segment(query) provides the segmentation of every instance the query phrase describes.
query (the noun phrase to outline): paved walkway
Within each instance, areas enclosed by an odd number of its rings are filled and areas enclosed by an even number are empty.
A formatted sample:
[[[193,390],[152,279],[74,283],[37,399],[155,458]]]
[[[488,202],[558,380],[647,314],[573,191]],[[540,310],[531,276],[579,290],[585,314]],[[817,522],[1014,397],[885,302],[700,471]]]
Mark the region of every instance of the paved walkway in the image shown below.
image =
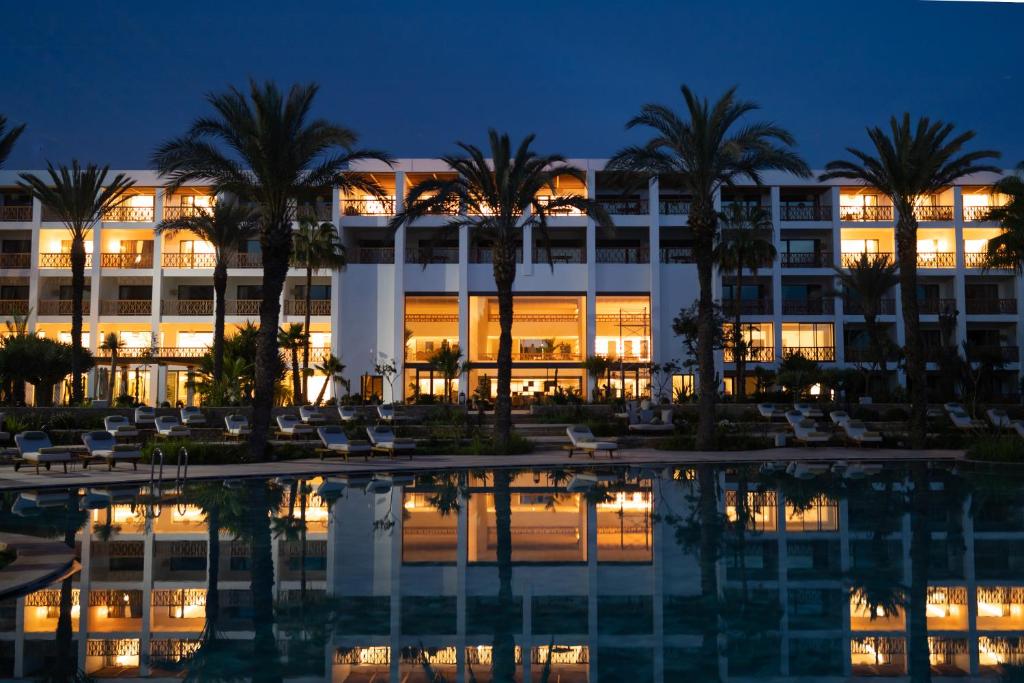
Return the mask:
[[[0,599],[22,595],[49,584],[77,569],[77,564],[74,550],[63,543],[51,540],[9,533],[0,533],[0,543],[17,553],[15,560],[0,572]]]
[[[548,451],[516,456],[475,456],[429,455],[416,456],[413,460],[378,458],[366,462],[356,458],[346,463],[336,458],[324,461],[314,458],[255,464],[220,465],[194,465],[189,467],[189,480],[288,476],[309,476],[344,473],[433,471],[451,469],[507,467],[520,468],[586,467],[593,464],[666,465],[804,460],[809,461],[866,461],[956,460],[965,457],[961,450],[940,450],[870,449],[831,447],[811,448],[785,448],[733,452],[665,451],[650,449],[629,449],[619,452],[612,461],[604,454],[594,459],[578,453],[570,459],[565,451]],[[140,464],[139,470],[117,469],[110,471],[100,468],[80,469],[77,465],[67,473],[53,471],[36,474],[32,468],[14,472],[12,467],[0,469],[0,490],[59,488],[108,484],[144,484],[150,480],[150,467]],[[164,481],[173,480],[176,469],[172,463],[164,469]]]

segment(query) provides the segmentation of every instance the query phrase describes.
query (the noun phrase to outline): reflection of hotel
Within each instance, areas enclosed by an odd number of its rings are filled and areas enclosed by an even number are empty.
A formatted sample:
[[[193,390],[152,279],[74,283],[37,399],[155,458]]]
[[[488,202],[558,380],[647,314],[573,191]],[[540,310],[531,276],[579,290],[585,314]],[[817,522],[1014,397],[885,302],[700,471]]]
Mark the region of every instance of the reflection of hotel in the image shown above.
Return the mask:
[[[682,352],[670,322],[698,296],[687,197],[664,182],[636,194],[612,185],[599,160],[581,161],[587,183],[565,182],[556,192],[593,197],[607,208],[616,227],[603,230],[574,210],[550,216],[550,250],[528,229],[519,245],[513,335],[513,390],[519,402],[561,390],[589,392],[597,377],[587,377],[582,361],[595,354],[612,360],[612,371],[600,380],[616,391],[645,392],[650,382],[643,364],[679,358]],[[414,183],[447,172],[438,160],[404,160],[392,168],[366,166],[388,195],[388,200],[326,192],[320,201],[303,208],[308,215],[340,225],[350,264],[344,272],[317,272],[310,294],[315,360],[332,349],[342,354],[355,392],[382,354],[399,364],[396,394],[443,393],[445,384],[428,362],[443,340],[458,345],[475,369],[454,382],[452,394],[483,392],[494,375],[498,328],[491,264],[492,246],[467,232],[437,236],[455,206],[393,233],[385,227]],[[738,292],[734,273],[720,273],[714,286],[727,314],[740,307],[752,365],[774,363],[794,351],[824,364],[846,365],[871,362],[860,302],[836,293],[832,266],[847,266],[864,254],[894,254],[894,208],[875,190],[767,174],[764,187],[737,187],[722,192],[719,203],[762,207],[771,213],[778,257],[773,266],[747,274]],[[130,172],[139,185],[125,205],[106,218],[89,243],[85,328],[94,353],[104,334],[117,330],[129,348],[121,355],[136,359],[149,349],[156,360],[128,366],[127,388],[151,403],[187,399],[187,369],[212,341],[212,246],[187,234],[154,236],[155,221],[207,211],[212,200],[207,189],[192,186],[165,197],[153,172]],[[1016,393],[1022,328],[1017,321],[1021,282],[1011,271],[985,270],[983,252],[998,228],[986,219],[989,208],[1002,202],[987,177],[973,178],[919,202],[919,292],[924,338],[932,361],[941,344],[969,345],[970,355],[1001,360],[996,393]],[[66,230],[15,189],[16,173],[0,172],[0,316],[29,313],[33,330],[64,339],[69,331],[70,273]],[[227,304],[229,329],[257,317],[261,275],[259,244],[255,240],[232,259]],[[289,275],[281,303],[285,322],[300,322],[306,308],[303,272],[295,268]],[[886,337],[898,346],[904,343],[899,292],[894,290],[880,302],[880,322]],[[939,315],[958,312],[952,338],[943,338]],[[733,360],[727,350],[720,358],[720,373],[731,390]],[[323,380],[317,375],[309,383],[315,397]],[[690,386],[687,378],[677,377],[675,387]],[[107,385],[93,380],[94,392]]]

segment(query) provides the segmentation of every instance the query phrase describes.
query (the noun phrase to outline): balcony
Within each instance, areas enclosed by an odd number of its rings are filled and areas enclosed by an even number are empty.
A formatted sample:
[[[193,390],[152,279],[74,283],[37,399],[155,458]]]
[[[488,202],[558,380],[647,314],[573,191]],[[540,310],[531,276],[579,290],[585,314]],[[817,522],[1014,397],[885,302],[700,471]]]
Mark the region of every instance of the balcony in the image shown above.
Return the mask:
[[[978,345],[967,343],[967,355],[969,360],[976,361],[997,360],[1004,363],[1015,363],[1019,361],[1019,347],[1006,345]]]
[[[844,314],[849,315],[864,315],[864,308],[861,302],[853,299],[844,298]],[[879,315],[895,315],[895,298],[883,298],[878,300],[878,306],[876,312]]]
[[[551,264],[579,264],[586,263],[586,250],[582,247],[552,247],[548,250],[539,247],[534,249],[534,262],[540,264],[545,264],[549,263],[549,256]]]
[[[32,205],[2,205],[0,208],[0,222],[32,222]]]
[[[823,251],[817,252],[785,252],[779,254],[781,264],[783,268],[827,268],[832,266],[832,256],[831,252]]]
[[[101,268],[124,269],[151,269],[153,266],[153,253],[101,253]]]
[[[149,299],[120,299],[116,300],[101,300],[100,305],[100,315],[115,316],[146,316],[151,315],[152,307],[152,301]]]
[[[58,253],[41,253],[39,256],[39,268],[67,269],[71,269],[71,254],[66,252],[60,252]],[[86,252],[85,257],[85,267],[90,268],[92,264],[92,254]]]
[[[150,359],[164,361],[198,360],[210,351],[208,347],[129,347],[118,350],[119,359]],[[99,357],[110,357],[110,350],[99,348],[95,354]]]
[[[921,253],[919,252],[917,256],[917,268],[956,268],[956,254],[953,252],[935,252]]]
[[[953,313],[957,310],[957,304],[956,299],[946,298],[928,298],[918,300],[919,314],[929,314],[933,315],[940,314],[949,315]]]
[[[549,208],[551,203],[562,199],[562,197],[556,196],[552,197],[548,196],[542,196],[537,198],[537,203],[544,207],[547,215],[552,216],[581,216],[585,213],[576,207],[567,205],[560,206],[553,208]]]
[[[0,268],[7,269],[28,269],[31,265],[31,255],[27,253],[0,253]]]
[[[341,199],[341,212],[342,216],[390,216],[395,214],[396,202],[395,197],[388,197],[379,199]]]
[[[830,346],[822,347],[815,346],[809,347],[800,346],[796,347],[783,346],[783,357],[798,354],[809,360],[817,362],[834,362],[835,358],[835,348]]]
[[[783,300],[782,309],[783,315],[830,315],[834,314],[834,300],[831,298],[821,298],[819,299],[809,299],[803,300],[797,299]]]
[[[229,299],[225,301],[226,315],[249,316],[259,315],[261,300],[257,299]]]
[[[149,223],[154,221],[155,217],[155,208],[151,206],[149,207],[119,206],[111,209],[103,214],[103,221],[113,223],[132,223],[136,222]]]
[[[332,221],[332,207],[330,203],[318,202],[311,204],[303,204],[296,207],[296,220],[319,221]]]
[[[72,315],[73,307],[73,301],[66,299],[40,299],[38,306],[38,314],[42,316],[68,316]],[[82,316],[90,315],[90,300],[87,292],[82,303]]]
[[[353,263],[364,264],[394,264],[395,258],[395,252],[394,247],[357,247],[355,251]]]
[[[965,301],[966,313],[971,314],[1008,315],[1015,315],[1017,312],[1017,300],[1014,298],[1009,299],[969,298]]]
[[[312,316],[329,316],[331,313],[331,301],[328,299],[314,299],[309,302],[309,314]],[[284,311],[286,315],[295,316],[304,316],[306,313],[306,301],[303,299],[287,299],[285,302]]]
[[[469,253],[470,263],[481,264],[486,264],[493,263],[493,249],[488,247],[477,247],[470,249]],[[515,255],[517,263],[522,263],[523,257],[521,247],[517,247]]]
[[[660,250],[660,257],[661,263],[674,264],[690,264],[695,263],[695,260],[692,248],[688,247],[662,247]]]
[[[745,360],[749,363],[767,363],[774,362],[775,358],[774,350],[774,346],[748,346],[746,350],[746,355]],[[730,347],[723,350],[723,358],[725,362],[731,363],[736,362]]]
[[[851,268],[859,263],[864,253],[852,252],[845,252],[841,254],[841,264],[843,268]],[[894,263],[894,255],[890,252],[868,252],[869,261],[873,259],[885,257],[890,263]]]
[[[214,299],[169,299],[162,301],[162,313],[166,316],[211,316],[214,312]]]
[[[769,297],[760,299],[743,299],[738,301],[734,299],[728,299],[722,300],[721,305],[723,314],[727,316],[735,316],[737,312],[741,315],[771,315],[772,311],[772,301]]]
[[[210,206],[190,206],[186,205],[170,206],[163,206],[163,220],[176,220],[206,216],[212,216],[214,209]]]
[[[162,265],[164,268],[181,269],[193,269],[206,268],[211,269],[215,267],[216,263],[216,254],[212,253],[185,253],[170,252],[162,254]]]
[[[0,299],[0,316],[21,316],[28,315],[29,309],[29,300],[11,299],[13,300]]]
[[[989,265],[989,257],[987,252],[967,252],[964,254],[965,260],[965,267],[975,269],[986,269]]]
[[[809,205],[789,204],[783,203],[780,207],[780,221],[806,222],[815,221],[832,221],[832,207],[827,205]]]
[[[646,247],[597,247],[595,259],[597,263],[636,264],[644,264],[649,263],[649,249]]]
[[[870,363],[872,364],[876,362],[876,357],[873,351],[869,347],[851,346],[846,346],[844,350],[845,362],[864,363]],[[887,362],[894,362],[898,360],[898,351],[889,347],[885,353]]]
[[[598,197],[597,201],[609,214],[616,215],[645,215],[649,213],[649,201],[644,198],[602,198]]]
[[[921,221],[953,221],[954,206],[935,206],[923,205],[914,207],[913,213],[916,220]]]
[[[885,222],[892,221],[894,214],[892,206],[865,206],[850,205],[846,206],[840,206],[840,217],[842,221],[857,222]]]
[[[964,206],[962,214],[964,222],[991,222],[990,214],[993,209],[999,207],[989,206]]]
[[[664,215],[688,215],[690,211],[690,202],[688,199],[674,198],[664,198],[659,200],[659,214]]]
[[[405,262],[413,264],[457,264],[459,257],[459,251],[458,247],[431,247],[407,247],[405,254]]]
[[[545,352],[540,351],[530,352],[514,352],[512,354],[512,360],[516,361],[537,362],[541,361],[556,362],[567,362],[580,361],[581,359],[579,354],[575,352],[563,352],[559,351]],[[479,354],[479,360],[485,362],[495,362],[498,354],[483,352]]]

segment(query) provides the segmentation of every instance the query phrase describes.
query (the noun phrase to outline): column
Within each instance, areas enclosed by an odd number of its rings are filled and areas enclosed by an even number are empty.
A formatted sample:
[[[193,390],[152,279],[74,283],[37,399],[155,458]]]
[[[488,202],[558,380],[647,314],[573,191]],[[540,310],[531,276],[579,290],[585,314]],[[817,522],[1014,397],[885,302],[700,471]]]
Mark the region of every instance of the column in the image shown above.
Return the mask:
[[[86,269],[87,282],[90,287],[90,314],[83,317],[88,326],[89,344],[85,345],[95,357],[99,346],[101,342],[99,324],[102,285],[101,272],[101,254],[102,220],[94,226],[91,234],[92,254],[91,258],[92,262],[91,268]],[[97,373],[95,367],[88,372],[88,389],[85,395],[90,398],[97,398]]]
[[[658,177],[653,177],[649,184],[649,205],[650,209],[649,218],[649,298],[651,358],[654,363],[666,362],[671,354],[664,353],[660,343],[662,333],[660,270],[660,187]]]
[[[595,345],[596,329],[596,224],[592,217],[588,216],[586,222],[585,242],[587,267],[586,272],[585,339],[581,349],[584,359],[597,353]],[[596,198],[596,170],[588,169],[586,173],[586,193],[588,198]],[[595,390],[595,379],[588,374],[586,388],[586,395],[588,399],[593,399]]]
[[[782,325],[783,320],[782,309],[782,267],[781,258],[773,264],[772,270],[771,295],[772,299],[773,343],[777,359],[781,361]],[[773,229],[773,243],[780,255],[782,251],[781,220],[780,188],[773,185],[770,189],[770,210]]]
[[[405,341],[404,333],[405,325],[405,295],[404,280],[406,237],[408,226],[403,225],[394,232],[394,268],[395,272],[394,283],[393,332],[392,356],[394,360],[397,373],[391,401],[399,400],[404,397],[405,387],[404,371]],[[397,173],[396,178],[396,211],[401,211],[404,206],[404,186],[405,182],[404,173]]]
[[[162,311],[162,256],[163,236],[158,232],[154,231],[152,279],[151,337],[150,348],[157,348],[161,345],[160,338],[160,323]],[[152,363],[149,367],[149,383],[148,402],[158,406],[156,402],[159,392],[159,384],[157,383],[158,365]],[[163,208],[166,197],[164,192],[158,187],[155,194],[155,218],[158,222],[163,214]]]
[[[456,576],[456,683],[464,683],[466,664],[465,660],[466,650],[466,579],[468,559],[468,508],[469,498],[465,493],[461,493],[457,519]]]
[[[589,655],[588,683],[598,683],[598,645],[599,641],[598,620],[598,568],[596,503],[584,499],[586,507],[586,531],[588,606],[588,633],[587,642]]]
[[[459,347],[465,360],[470,358],[469,303],[469,267],[470,245],[471,238],[468,225],[461,225],[458,231],[458,329]],[[469,385],[469,372],[461,372],[459,380],[460,392],[466,394],[467,400],[476,388]]]
[[[956,185],[953,189],[954,193],[953,225],[957,267],[954,276],[954,297],[956,301],[956,309],[959,313],[956,322],[956,343],[958,348],[961,348],[966,339],[967,328],[966,323],[966,270],[965,247],[963,232],[963,202],[962,187]]]
[[[34,198],[32,206],[32,224],[30,236],[31,241],[30,254],[29,289],[29,302],[30,308],[27,321],[27,328],[30,333],[35,333],[39,313],[40,297],[40,278],[39,263],[40,241],[40,229],[42,206],[39,200]]]

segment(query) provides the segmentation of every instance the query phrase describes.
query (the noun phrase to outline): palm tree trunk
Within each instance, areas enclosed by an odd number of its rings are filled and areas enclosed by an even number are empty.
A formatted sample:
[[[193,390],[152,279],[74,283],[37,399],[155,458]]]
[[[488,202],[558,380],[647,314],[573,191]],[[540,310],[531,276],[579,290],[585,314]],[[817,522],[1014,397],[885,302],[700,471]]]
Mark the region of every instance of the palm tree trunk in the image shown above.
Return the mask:
[[[72,357],[71,361],[72,389],[71,404],[80,405],[84,399],[81,364],[82,358],[83,304],[85,284],[85,269],[86,255],[84,243],[84,239],[80,234],[72,237],[70,258],[72,275],[72,308],[71,331]]]
[[[925,366],[920,328],[917,288],[917,224],[910,207],[901,207],[896,232],[900,277],[902,312],[905,334],[905,351],[911,410],[910,428],[911,444],[913,448],[924,448],[926,439],[927,392]]]
[[[881,342],[880,331],[877,322],[877,316],[872,313],[865,313],[864,316],[873,356],[878,367],[878,376],[883,388],[887,389],[887,384],[886,380],[887,372],[887,360],[885,356],[885,351]],[[870,386],[868,390],[870,394]]]
[[[513,613],[512,574],[511,495],[510,491],[511,475],[507,470],[496,470],[494,474],[494,493],[496,536],[496,561],[498,569],[499,587],[499,618],[493,645],[493,680],[497,683],[513,683],[515,670],[515,646],[509,616]]]
[[[300,374],[298,355],[298,350],[297,346],[292,346],[290,350],[293,390],[293,403],[296,407],[302,405],[302,399],[303,395],[302,388],[302,378]]]
[[[263,279],[262,300],[260,306],[260,328],[258,332],[254,384],[252,434],[250,438],[251,451],[256,462],[270,459],[268,444],[277,375],[280,369],[280,361],[277,340],[277,335],[280,318],[280,298],[288,270],[290,254],[290,224],[277,231],[285,234],[283,239],[263,239]]]
[[[273,591],[274,573],[269,515],[270,506],[265,483],[260,481],[249,482],[250,516],[251,588],[253,596],[253,615],[254,629],[253,650],[256,655],[252,679],[259,682],[276,683],[282,679],[278,665],[278,651],[274,631]]]
[[[305,482],[300,482],[299,490],[300,500],[300,597],[303,604],[306,602],[307,578],[307,535],[306,518],[307,496],[305,486]]]
[[[719,636],[720,632],[719,615],[719,591],[717,565],[719,541],[719,532],[717,498],[717,474],[711,465],[705,464],[697,467],[697,482],[699,490],[698,513],[700,522],[699,543],[699,561],[701,594],[705,609],[703,618],[701,654],[705,669],[711,677],[706,680],[719,680],[718,669]]]
[[[746,350],[741,327],[742,315],[742,294],[743,270],[742,262],[736,271],[736,295],[734,299],[735,306],[733,335],[736,372],[734,390],[734,398],[737,403],[745,397],[745,372]]]
[[[910,465],[913,488],[911,495],[911,584],[909,588],[907,615],[908,625],[908,667],[911,680],[915,683],[929,683],[931,679],[926,608],[930,540],[928,495],[929,487],[927,464],[922,462]]]
[[[497,452],[504,453],[508,450],[511,433],[511,402],[512,344],[513,303],[512,286],[515,276],[515,259],[514,244],[500,242],[495,245],[493,267],[499,311],[499,326],[500,330],[497,360],[497,392],[495,404],[495,448]]]
[[[311,305],[312,267],[307,266],[306,273],[304,324],[303,328],[305,335],[303,349],[302,372],[301,378],[302,388],[302,395],[306,396],[308,392],[308,375],[310,352],[310,329]]]
[[[329,383],[334,383],[334,377],[333,373],[326,374],[325,380],[319,392],[316,400],[315,405],[319,406],[322,401]]]
[[[116,346],[115,348],[111,348],[111,356],[108,383],[108,396],[107,396],[110,406],[113,406],[114,402],[114,395],[116,384],[117,351]]]
[[[712,296],[712,285],[713,263],[710,241],[702,237],[694,246],[697,263],[699,289],[697,330],[698,398],[698,424],[695,447],[699,450],[709,450],[713,447],[715,424],[715,407],[717,395],[714,361],[714,308]],[[703,233],[713,228],[705,227]],[[695,224],[695,233],[699,232]]]
[[[218,256],[213,275],[213,283],[215,295],[213,350],[213,382],[219,381],[223,372],[225,331],[226,303],[226,295],[228,279],[227,268],[227,258],[218,254]]]

